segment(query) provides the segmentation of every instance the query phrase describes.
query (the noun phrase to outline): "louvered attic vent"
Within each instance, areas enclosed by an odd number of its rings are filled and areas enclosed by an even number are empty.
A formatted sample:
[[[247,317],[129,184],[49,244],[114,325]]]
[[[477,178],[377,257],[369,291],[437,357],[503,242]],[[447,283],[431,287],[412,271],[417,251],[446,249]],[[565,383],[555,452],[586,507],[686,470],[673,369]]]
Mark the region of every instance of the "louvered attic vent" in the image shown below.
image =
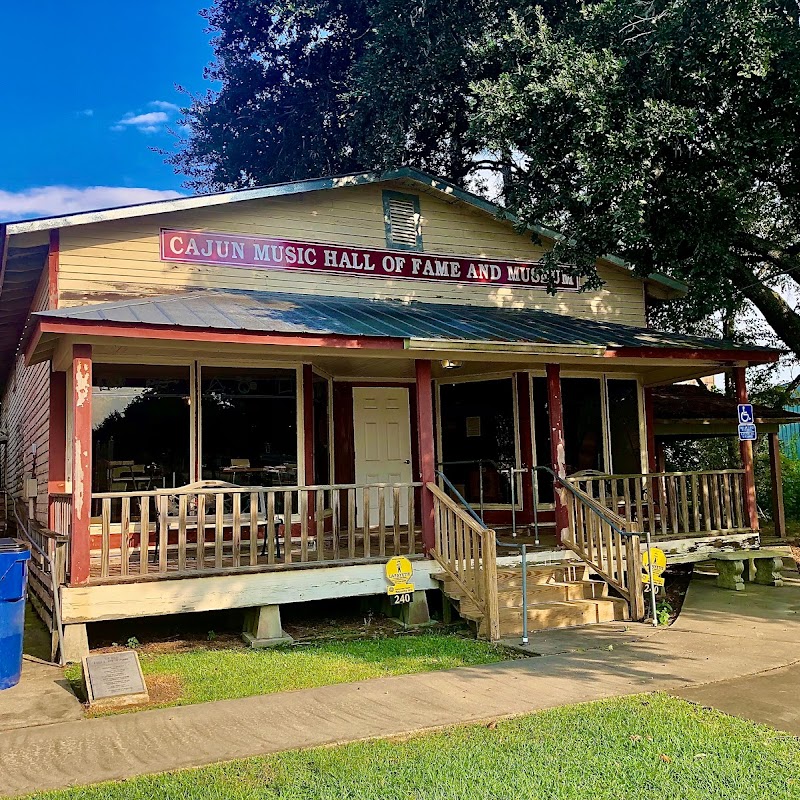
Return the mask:
[[[419,197],[388,191],[383,193],[384,216],[386,231],[386,242],[388,247],[411,250],[422,250],[422,239],[420,227],[420,218]]]

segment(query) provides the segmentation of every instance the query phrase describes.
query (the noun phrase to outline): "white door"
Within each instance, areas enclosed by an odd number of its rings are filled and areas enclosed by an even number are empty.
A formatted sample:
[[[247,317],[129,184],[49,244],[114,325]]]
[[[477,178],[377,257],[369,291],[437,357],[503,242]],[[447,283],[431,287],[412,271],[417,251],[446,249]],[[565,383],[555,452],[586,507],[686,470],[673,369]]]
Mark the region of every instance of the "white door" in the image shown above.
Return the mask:
[[[409,393],[406,387],[354,387],[354,425],[355,475],[357,484],[391,483],[412,483]],[[377,488],[370,493],[370,526],[377,526],[379,519]],[[387,490],[384,495],[386,525],[394,524],[392,492]],[[400,524],[405,525],[408,521],[407,504],[401,494],[400,515]],[[360,492],[357,497],[357,525],[363,526],[363,502]]]

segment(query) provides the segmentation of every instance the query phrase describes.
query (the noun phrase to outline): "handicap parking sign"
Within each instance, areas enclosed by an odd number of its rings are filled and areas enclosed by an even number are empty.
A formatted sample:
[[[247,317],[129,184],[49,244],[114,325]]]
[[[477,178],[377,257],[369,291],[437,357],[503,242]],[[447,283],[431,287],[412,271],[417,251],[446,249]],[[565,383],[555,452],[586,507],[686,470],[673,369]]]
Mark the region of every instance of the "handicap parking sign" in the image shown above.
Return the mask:
[[[737,407],[739,425],[749,425],[754,424],[755,420],[754,419],[753,408],[752,404],[739,404]]]
[[[757,438],[756,424],[738,424],[738,437],[740,441],[755,441]]]

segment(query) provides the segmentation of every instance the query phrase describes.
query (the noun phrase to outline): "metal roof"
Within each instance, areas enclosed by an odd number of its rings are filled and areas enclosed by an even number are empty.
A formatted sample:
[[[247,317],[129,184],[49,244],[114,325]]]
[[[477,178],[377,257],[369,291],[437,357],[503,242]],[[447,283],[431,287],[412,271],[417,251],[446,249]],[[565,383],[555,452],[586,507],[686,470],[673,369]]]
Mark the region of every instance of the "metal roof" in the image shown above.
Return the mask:
[[[636,347],[729,350],[734,354],[740,347],[728,341],[670,333],[528,309],[472,306],[253,291],[205,289],[117,302],[88,305],[35,314],[40,319],[169,326],[250,332],[386,337],[410,340],[507,343],[613,348]],[[774,352],[768,348],[747,347],[747,351]]]

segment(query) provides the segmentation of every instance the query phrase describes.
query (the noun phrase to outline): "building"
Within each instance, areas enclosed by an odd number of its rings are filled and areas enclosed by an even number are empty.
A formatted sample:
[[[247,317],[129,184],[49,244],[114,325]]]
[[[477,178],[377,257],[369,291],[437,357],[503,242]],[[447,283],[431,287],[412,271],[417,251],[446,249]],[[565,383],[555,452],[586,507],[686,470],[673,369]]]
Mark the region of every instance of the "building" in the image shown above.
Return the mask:
[[[33,574],[38,602],[71,657],[85,649],[87,622],[234,607],[261,609],[253,622],[256,639],[280,637],[279,603],[386,592],[384,564],[392,554],[412,557],[416,591],[440,587],[434,575],[445,572],[445,589],[472,603],[479,630],[494,639],[500,634],[497,567],[515,562],[519,541],[530,541],[534,560],[581,557],[617,593],[635,619],[641,616],[640,534],[663,540],[669,554],[759,545],[750,446],[742,445],[742,470],[656,476],[652,387],[733,369],[741,400],[745,400],[744,367],[776,359],[774,351],[646,329],[647,303],[680,295],[685,287],[661,275],[640,279],[613,256],[597,261],[603,288],[584,292],[568,273],[557,277],[555,294],[548,293],[536,264],[558,234],[542,229],[519,235],[498,208],[437,178],[403,168],[393,172],[313,180],[7,224],[2,231],[0,353],[4,382],[2,418],[8,437],[2,478],[21,526],[43,551]]]

